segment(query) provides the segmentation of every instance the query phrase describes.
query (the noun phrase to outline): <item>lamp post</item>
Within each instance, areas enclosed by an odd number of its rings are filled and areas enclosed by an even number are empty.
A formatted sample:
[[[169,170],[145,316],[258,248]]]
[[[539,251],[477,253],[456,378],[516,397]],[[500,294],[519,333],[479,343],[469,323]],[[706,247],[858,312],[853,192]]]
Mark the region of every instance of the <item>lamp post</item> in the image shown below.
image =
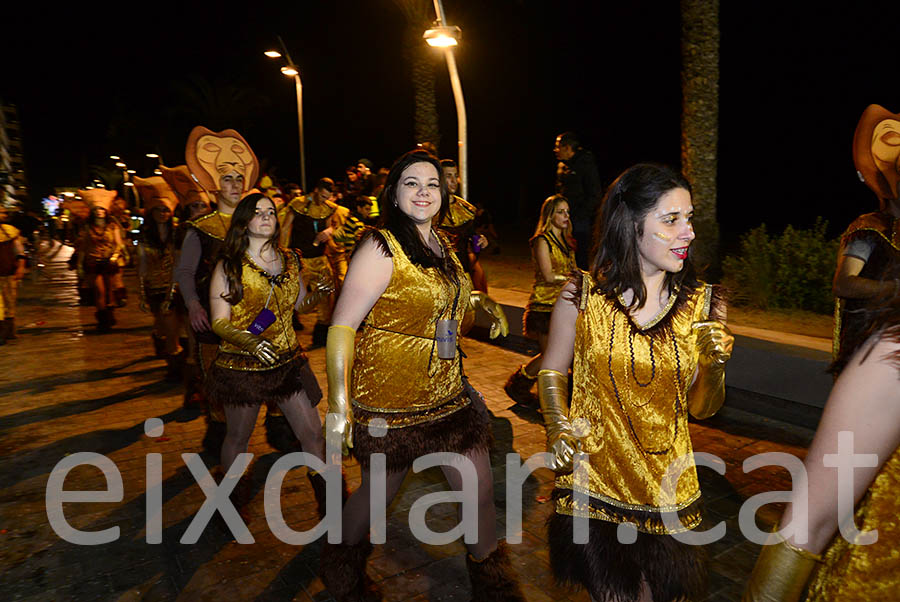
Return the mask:
[[[454,54],[452,48],[457,45],[462,32],[459,27],[446,25],[446,19],[441,0],[433,0],[437,19],[432,28],[424,32],[423,37],[428,44],[433,47],[443,48],[455,101],[457,111],[458,131],[460,193],[463,198],[467,197],[468,189],[467,144],[467,122],[464,98]]]
[[[306,175],[303,118],[302,87],[302,83],[297,65],[293,62],[281,37],[277,36],[280,45],[284,54],[273,49],[263,53],[270,58],[285,58],[286,64],[281,67],[281,72],[287,77],[293,77],[295,84],[297,103],[300,156],[301,180],[301,184],[304,194],[308,194]]]

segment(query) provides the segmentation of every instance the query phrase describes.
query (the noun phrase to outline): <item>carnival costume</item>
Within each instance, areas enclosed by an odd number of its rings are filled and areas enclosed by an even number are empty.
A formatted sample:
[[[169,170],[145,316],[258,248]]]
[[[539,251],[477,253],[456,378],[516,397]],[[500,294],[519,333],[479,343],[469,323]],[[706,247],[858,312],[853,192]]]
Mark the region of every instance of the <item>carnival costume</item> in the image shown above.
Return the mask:
[[[550,562],[559,581],[587,584],[594,599],[636,600],[643,580],[657,601],[699,599],[705,587],[705,570],[701,547],[683,544],[668,535],[693,529],[702,522],[700,491],[688,428],[688,413],[704,418],[716,411],[724,398],[724,362],[727,356],[711,362],[697,326],[720,325],[706,320],[716,316],[720,301],[713,286],[702,285],[693,291],[674,291],[656,317],[646,324],[635,324],[620,296],[612,299],[597,291],[591,275],[584,274],[573,300],[579,309],[575,330],[572,398],[570,410],[565,409],[567,377],[550,369],[539,372],[539,386],[550,451],[559,459],[559,450],[568,446],[568,458],[577,446],[588,456],[585,481],[571,473],[557,476],[554,493],[555,511],[549,522]],[[573,517],[589,518],[589,541],[585,545],[573,542]],[[617,525],[628,522],[637,527],[637,541],[630,546],[617,541]],[[664,478],[672,462],[687,455],[682,476],[674,486]],[[710,385],[696,399],[690,382],[699,365],[698,382]],[[587,503],[572,494],[576,491],[587,496]],[[570,470],[563,461],[552,468]]]
[[[455,282],[450,282],[436,268],[422,269],[411,262],[394,236],[386,229],[377,233],[382,237],[394,263],[390,284],[366,317],[356,344],[356,357],[350,382],[356,428],[354,435],[354,454],[360,463],[368,468],[371,453],[387,453],[387,471],[400,471],[409,468],[417,457],[439,451],[463,454],[471,450],[487,450],[490,445],[490,425],[485,406],[464,381],[460,351],[454,360],[439,359],[435,339],[435,322],[441,319],[463,320],[471,291],[471,283],[454,257]],[[385,420],[389,429],[385,437],[371,437],[367,428],[371,421],[378,418]],[[444,248],[449,249],[449,242],[443,237]]]
[[[16,306],[18,282],[24,275],[25,262],[24,247],[19,239],[20,231],[11,224],[0,223],[0,345],[8,339],[16,339],[14,322]]]
[[[274,312],[276,320],[259,335],[258,339],[270,341],[276,355],[271,362],[262,360],[248,345],[226,334],[220,342],[206,381],[206,390],[210,396],[222,405],[238,405],[259,406],[265,403],[270,410],[301,391],[305,391],[313,407],[321,400],[322,393],[298,342],[291,323],[295,303],[299,295],[301,286],[299,260],[295,253],[279,248],[283,267],[281,273],[273,276],[266,272],[245,255],[242,260],[243,299],[232,307],[229,323],[239,331],[246,331],[264,308]],[[214,325],[214,330],[218,333],[222,327]]]
[[[546,280],[532,251],[535,273],[532,291],[523,316],[523,330],[527,337],[534,339],[548,335],[549,331],[550,318],[555,302],[569,278],[576,268],[575,253],[564,237],[558,237],[552,231],[548,230],[530,239],[532,250],[539,240],[544,241],[548,247],[552,271],[555,277],[551,280]],[[529,406],[537,405],[537,398],[532,391],[538,377],[527,374],[525,368],[527,364],[522,364],[509,378],[503,388],[509,397],[518,403]]]
[[[471,290],[471,284],[443,234],[435,233],[452,264],[454,274],[448,278],[437,268],[423,268],[412,263],[396,238],[387,230],[379,230],[371,235],[393,263],[390,283],[366,316],[354,348],[354,330],[337,324],[329,329],[328,344],[329,414],[326,418],[326,431],[333,416],[341,416],[344,451],[350,449],[366,471],[370,466],[371,454],[384,453],[388,473],[407,471],[416,459],[430,453],[447,452],[459,454],[488,451],[492,440],[490,419],[483,398],[468,383],[462,370],[462,352],[458,347],[452,360],[438,357],[436,338],[438,320],[454,319],[461,323],[472,301],[497,317],[503,310],[481,292]],[[380,600],[365,572],[366,559],[373,549],[367,538],[355,544],[324,544],[320,568],[322,580],[339,601]],[[506,548],[502,543],[480,562],[467,554],[467,563],[475,601],[520,601],[524,599],[513,578]],[[371,436],[369,426],[386,425],[384,437]]]
[[[122,264],[124,264],[124,247],[119,227],[109,214],[117,192],[98,189],[79,190],[79,194],[92,206],[104,209],[106,213],[103,227],[99,229],[92,218],[84,229],[78,251],[79,273],[87,280],[93,281],[97,277],[103,277],[105,284],[105,294],[100,297],[94,289],[94,302],[97,309],[95,315],[100,330],[105,331],[110,329],[116,322],[113,310],[113,291],[110,277],[118,273]]]
[[[288,208],[294,214],[289,241],[289,247],[300,251],[304,279],[307,283],[336,282],[335,274],[328,256],[326,255],[327,243],[313,244],[317,234],[330,227],[338,206],[330,200],[322,204],[313,203],[308,196],[300,196],[291,201]],[[320,346],[324,344],[327,337],[327,329],[331,321],[333,300],[331,296],[327,296],[322,299],[317,307],[317,319],[313,333],[313,345]]]

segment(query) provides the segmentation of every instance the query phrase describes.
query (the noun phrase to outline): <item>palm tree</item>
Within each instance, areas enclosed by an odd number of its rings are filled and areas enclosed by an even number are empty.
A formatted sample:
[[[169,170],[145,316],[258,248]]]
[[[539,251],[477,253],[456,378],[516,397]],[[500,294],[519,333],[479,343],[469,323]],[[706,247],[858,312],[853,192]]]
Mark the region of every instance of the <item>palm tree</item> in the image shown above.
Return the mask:
[[[429,142],[439,149],[440,133],[435,91],[437,57],[423,41],[422,33],[431,26],[433,19],[433,4],[431,0],[393,0],[405,17],[408,25],[404,40],[404,51],[411,70],[411,74],[414,91],[415,109],[414,130],[417,143]]]
[[[682,36],[682,78],[683,100],[681,159],[683,171],[693,185],[694,225],[697,235],[696,251],[699,267],[709,267],[715,274],[719,266],[718,250],[719,230],[716,217],[717,189],[716,179],[717,171],[719,54],[719,0],[681,0]]]

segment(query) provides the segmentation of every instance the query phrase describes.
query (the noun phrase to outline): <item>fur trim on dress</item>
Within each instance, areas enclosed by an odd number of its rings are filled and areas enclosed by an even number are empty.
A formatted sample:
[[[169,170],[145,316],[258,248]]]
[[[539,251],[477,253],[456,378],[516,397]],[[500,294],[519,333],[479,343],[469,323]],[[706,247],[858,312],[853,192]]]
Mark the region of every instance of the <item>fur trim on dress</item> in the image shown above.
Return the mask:
[[[375,453],[382,453],[386,455],[387,470],[392,473],[409,469],[417,458],[434,452],[449,452],[464,454],[470,451],[488,451],[492,443],[491,422],[484,402],[479,399],[470,403],[462,409],[442,418],[402,428],[389,428],[384,437],[373,437],[365,427],[357,426],[354,432],[354,455],[362,466],[368,470],[370,463],[370,456]],[[381,413],[354,408],[355,415],[367,424],[375,418],[384,417]]]
[[[607,602],[631,602],[638,599],[643,581],[647,582],[655,602],[701,601],[706,594],[707,584],[706,554],[703,546],[694,546],[679,542],[670,535],[655,535],[638,532],[634,544],[620,544],[617,538],[618,524],[601,520],[589,520],[589,538],[586,544],[573,543],[573,517],[555,513],[548,519],[548,539],[551,565],[556,578],[561,583],[584,586],[595,600]]]
[[[269,407],[275,407],[282,401],[301,391],[305,391],[312,406],[316,406],[323,396],[321,390],[305,356],[299,355],[292,360],[271,370],[255,371],[241,371],[224,368],[213,363],[205,382],[205,389],[208,396],[218,404],[224,406],[233,405],[258,406],[264,403]]]

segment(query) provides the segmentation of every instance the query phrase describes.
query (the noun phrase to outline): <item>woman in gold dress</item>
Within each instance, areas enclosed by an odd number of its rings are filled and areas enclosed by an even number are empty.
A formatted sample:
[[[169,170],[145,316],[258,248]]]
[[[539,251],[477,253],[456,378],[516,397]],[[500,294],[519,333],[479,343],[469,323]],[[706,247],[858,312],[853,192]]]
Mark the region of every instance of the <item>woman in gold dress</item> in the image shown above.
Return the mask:
[[[78,273],[82,280],[90,283],[93,289],[97,323],[99,331],[109,331],[116,322],[113,311],[114,302],[112,276],[120,270],[118,263],[125,249],[120,228],[109,218],[108,209],[98,204],[92,207],[90,213],[90,221],[81,239],[78,250]]]
[[[881,299],[871,303],[854,317],[867,326],[855,339],[845,338],[834,364],[843,367],[834,385],[804,463],[808,481],[805,487],[795,482],[792,494],[780,522],[780,530],[762,550],[743,597],[746,602],[771,601],[796,602],[807,589],[807,601],[862,602],[873,600],[895,600],[900,590],[900,495],[900,385],[900,295],[895,293],[888,301]],[[900,278],[900,266],[895,261],[885,274],[889,278]],[[852,467],[852,478],[836,466]]]
[[[320,388],[292,328],[293,311],[307,309],[329,290],[308,291],[300,275],[300,261],[295,252],[278,247],[279,227],[273,202],[263,195],[257,193],[246,196],[236,208],[222,248],[221,257],[213,272],[210,288],[211,327],[221,341],[205,384],[209,397],[224,406],[227,429],[221,453],[221,467],[226,472],[239,454],[245,452],[262,404],[281,409],[305,452],[324,459],[324,443],[319,415],[315,407],[322,397]],[[320,509],[324,508],[324,480],[320,475],[309,472]],[[244,479],[236,493],[238,505],[245,503],[247,490]]]
[[[523,318],[524,331],[526,336],[538,342],[541,353],[535,356],[526,364],[521,365],[507,380],[504,389],[511,399],[520,404],[528,406],[537,406],[537,396],[531,391],[537,379],[542,353],[546,350],[551,311],[564,285],[572,276],[576,265],[568,202],[562,195],[553,195],[545,200],[541,208],[540,219],[530,242],[535,273],[533,288]]]
[[[403,155],[394,163],[379,201],[383,227],[366,235],[356,247],[335,311],[327,339],[328,397],[327,436],[341,441],[345,455],[352,449],[363,470],[361,484],[343,507],[342,544],[324,544],[319,575],[338,600],[379,599],[365,573],[366,558],[372,549],[367,537],[370,526],[370,498],[373,482],[386,482],[386,504],[395,496],[415,459],[433,452],[450,452],[465,456],[477,473],[477,495],[462,488],[461,472],[453,465],[441,467],[451,488],[467,496],[464,505],[477,505],[477,542],[467,543],[469,571],[475,600],[522,600],[520,592],[509,576],[509,564],[504,547],[498,547],[489,451],[492,431],[484,401],[465,381],[459,348],[445,336],[448,328],[455,331],[473,298],[492,315],[500,331],[506,323],[499,306],[471,288],[471,283],[446,238],[432,228],[433,217],[441,224],[450,198],[436,157],[420,149]],[[385,454],[386,469],[376,469],[372,464],[372,454]]]
[[[733,339],[724,326],[725,308],[714,288],[697,281],[688,252],[694,238],[690,186],[682,176],[665,166],[639,164],[625,171],[607,191],[594,237],[600,243],[588,273],[566,285],[552,312],[548,345],[538,376],[539,397],[547,432],[551,467],[558,471],[554,492],[555,512],[549,522],[550,561],[558,580],[584,585],[594,600],[671,602],[702,597],[706,572],[700,547],[679,542],[671,535],[695,528],[701,521],[700,492],[688,429],[688,413],[700,419],[714,414],[724,401],[724,365],[730,356]],[[684,471],[673,486],[665,476],[673,466]],[[573,365],[571,409],[567,408],[568,368]],[[575,451],[587,455],[571,472]],[[587,543],[580,543],[576,536],[588,534]]]

